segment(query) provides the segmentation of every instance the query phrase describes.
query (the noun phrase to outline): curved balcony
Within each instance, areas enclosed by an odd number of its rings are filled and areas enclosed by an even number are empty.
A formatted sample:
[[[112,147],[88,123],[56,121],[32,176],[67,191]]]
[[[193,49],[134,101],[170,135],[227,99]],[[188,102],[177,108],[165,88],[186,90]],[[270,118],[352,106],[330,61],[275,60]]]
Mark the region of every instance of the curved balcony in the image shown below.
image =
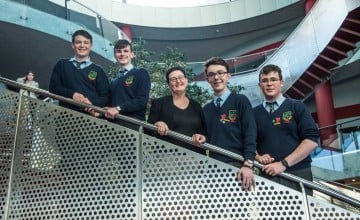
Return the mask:
[[[126,38],[122,31],[113,24],[105,19],[100,15],[88,8],[74,1],[63,1],[63,5],[58,5],[48,1],[4,0],[0,0],[0,22],[2,33],[0,37],[1,42],[0,47],[2,64],[1,71],[2,75],[10,79],[14,79],[21,76],[30,69],[34,71],[41,88],[48,89],[49,77],[53,67],[59,58],[74,56],[71,46],[71,36],[74,31],[80,29],[86,29],[93,35],[93,47],[90,55],[92,60],[97,63],[106,68],[112,64],[114,60],[113,53],[113,42],[118,39]],[[85,14],[80,15],[75,9],[81,9]],[[14,65],[14,63],[21,60],[21,62]]]
[[[335,67],[344,64],[344,60],[349,59],[356,53],[358,46],[356,43],[360,41],[360,34],[358,30],[358,25],[360,22],[360,2],[348,0],[346,1],[338,1],[334,0],[324,1],[319,0],[313,7],[306,17],[277,50],[264,62],[255,69],[242,72],[233,72],[232,83],[246,85],[246,89],[243,92],[250,100],[253,105],[261,104],[262,96],[258,86],[258,72],[264,65],[272,63],[281,67],[283,71],[283,76],[285,83],[284,90],[287,97],[300,99],[304,99],[314,92],[315,87],[331,77],[330,70]],[[238,58],[234,58],[232,62],[236,62]],[[332,25],[328,25],[330,21]]]
[[[110,60],[113,60],[112,46],[112,42],[118,39],[128,39],[126,35],[117,27],[111,22],[107,20],[99,14],[85,5],[75,0],[70,0],[62,1],[62,5],[55,4],[50,2],[44,2],[20,0],[2,0],[0,3],[2,8],[7,8],[7,10],[3,10],[0,17],[1,21],[18,25],[48,34],[71,42],[71,35],[75,30],[82,29],[91,30],[94,40],[93,51]],[[76,11],[82,11],[81,14]]]
[[[127,4],[126,1],[112,0],[94,1],[78,0],[92,8],[96,8],[98,12],[104,15],[109,19],[113,21],[128,24],[162,28],[166,27],[173,28],[182,28],[187,27],[191,28],[209,26],[229,23],[248,19],[253,17],[260,16],[295,3],[302,0],[281,0],[283,1],[269,0],[243,1],[244,0],[225,1],[221,1],[221,3],[205,5],[199,4],[199,6],[193,7],[179,7],[175,8],[167,7],[149,7]],[[63,0],[51,0],[54,2],[60,2]]]

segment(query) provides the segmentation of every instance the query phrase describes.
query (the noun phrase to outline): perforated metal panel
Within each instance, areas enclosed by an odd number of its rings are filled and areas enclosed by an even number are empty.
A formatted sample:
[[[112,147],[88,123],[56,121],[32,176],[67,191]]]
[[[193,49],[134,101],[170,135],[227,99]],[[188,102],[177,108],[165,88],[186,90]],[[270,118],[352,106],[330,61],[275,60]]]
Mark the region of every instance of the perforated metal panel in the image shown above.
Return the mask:
[[[256,191],[250,193],[242,191],[240,185],[235,179],[237,168],[220,162],[186,149],[106,121],[26,97],[19,98],[18,94],[2,91],[0,97],[1,107],[1,140],[0,144],[1,162],[0,190],[1,202],[1,219],[138,219],[149,220],[172,219],[176,220],[195,219],[293,219],[307,219],[305,204],[301,193],[257,176]],[[310,219],[360,219],[358,215],[309,196]],[[19,127],[15,126],[19,115]]]
[[[18,109],[19,98],[17,94],[7,92],[6,90],[0,89],[0,199],[0,214],[3,219],[7,209],[6,202],[7,202],[9,185],[11,164],[12,160],[14,143],[15,138],[17,109]]]
[[[246,192],[242,190],[240,184],[235,180],[236,176],[237,168],[206,157],[201,156],[188,150],[158,140],[154,140],[144,144],[143,181],[143,219],[153,220],[168,219],[266,219],[272,216],[287,219],[305,219],[304,212],[303,202],[301,193],[295,191],[270,182],[260,177],[256,177],[257,185],[255,192]]]
[[[67,110],[51,104],[29,98],[23,97],[20,114],[16,145],[14,157],[13,173],[8,219],[138,219],[138,162],[137,149],[139,140],[136,132],[115,125],[104,120],[98,120],[84,114]],[[9,144],[6,149],[14,149]],[[2,181],[8,179],[7,175]]]
[[[360,216],[359,215],[355,215],[348,211],[338,207],[329,205],[324,201],[319,200],[312,197],[308,197],[309,202],[310,214],[311,219],[315,219],[319,220],[326,219],[350,220],[359,220]]]

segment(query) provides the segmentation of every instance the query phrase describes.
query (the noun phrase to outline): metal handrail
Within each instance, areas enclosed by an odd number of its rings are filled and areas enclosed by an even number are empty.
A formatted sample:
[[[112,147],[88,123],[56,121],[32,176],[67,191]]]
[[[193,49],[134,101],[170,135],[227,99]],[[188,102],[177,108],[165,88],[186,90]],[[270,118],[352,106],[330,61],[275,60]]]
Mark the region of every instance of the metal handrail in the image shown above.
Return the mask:
[[[347,203],[356,207],[360,209],[360,201],[352,198],[342,193],[338,192],[323,185],[318,183],[309,181],[288,173],[284,172],[278,175],[294,182],[296,182],[310,188],[318,191]],[[90,108],[100,113],[105,114],[105,109],[95,106],[79,102],[69,98],[66,98],[62,96],[56,95],[45,90],[36,88],[17,82],[1,77],[0,76],[0,81],[6,84],[16,88],[28,90],[37,94],[59,100],[59,101],[64,102],[83,108]],[[230,151],[221,148],[217,146],[206,143],[200,146],[201,148],[209,150],[231,158],[240,161],[244,161],[244,158],[240,155]],[[118,114],[116,118],[138,125],[153,131],[157,131],[157,127],[152,124],[133,118]],[[174,138],[183,142],[188,143],[194,145],[191,137],[172,131],[168,132],[168,136]],[[263,165],[255,161],[254,166],[262,170]]]
[[[352,122],[357,121],[359,120],[360,122],[360,117],[358,118],[357,118],[347,121],[343,122],[330,125],[329,125],[322,127],[318,128],[319,130],[328,128],[333,127],[337,127],[341,126],[340,127],[345,124],[351,123]]]
[[[314,179],[318,181],[322,181],[328,183],[332,185],[341,187],[348,190],[353,191],[357,193],[360,193],[360,189],[347,185],[343,184],[339,182],[331,181],[323,179],[319,177],[314,177]]]
[[[109,42],[113,42],[119,39],[126,39],[130,41],[130,40],[126,34],[118,27],[112,22],[108,20],[103,16],[94,10],[76,0],[64,0],[64,4],[63,5],[55,3],[52,4],[54,4],[64,8],[65,12],[64,16],[59,15],[55,11],[54,13],[48,10],[44,10],[38,7],[31,2],[23,1],[10,0],[10,1],[14,1],[18,3],[23,4],[36,9],[64,19],[74,22],[75,21],[72,21],[69,12],[69,2],[72,2],[83,8],[94,15],[90,15],[92,16],[96,19],[100,26],[95,30],[91,28],[88,28],[100,35],[105,39],[111,41]],[[103,27],[103,22],[105,21],[109,24],[105,26],[111,27],[111,31],[117,33],[117,38],[115,39],[111,36],[106,34]],[[85,25],[87,24],[83,24],[81,25]]]
[[[259,52],[252,53],[244,55],[233,57],[223,59],[227,62],[230,63],[230,62],[235,63],[240,60],[244,59],[248,59],[247,62],[255,61],[257,58],[258,60],[258,56],[265,57],[265,59],[266,61],[266,57],[274,53],[278,48],[274,48],[272,49],[266,50]],[[237,70],[237,66],[235,64],[234,66],[234,72],[231,73],[232,76],[242,75],[244,74],[251,73],[257,70],[258,67],[250,68],[246,70],[240,70],[242,71]],[[205,65],[206,61],[199,61],[197,62],[187,62],[186,64],[191,67],[195,67],[193,66],[198,65],[204,66],[204,63]],[[203,72],[198,72],[200,73],[194,73],[196,74],[200,74]],[[204,69],[200,70],[203,71],[203,70]]]
[[[65,2],[70,1],[74,2],[79,5],[96,14],[96,18],[99,19],[100,29],[100,33],[105,39],[106,37],[105,35],[104,37],[104,32],[102,22],[101,24],[101,19],[103,19],[110,23],[114,28],[116,30],[122,33],[122,37],[129,41],[131,41],[125,33],[119,28],[110,21],[105,18],[105,17],[99,14],[99,13],[80,2],[76,0],[65,0]],[[110,40],[112,39],[107,39]],[[67,8],[66,9],[67,11]]]

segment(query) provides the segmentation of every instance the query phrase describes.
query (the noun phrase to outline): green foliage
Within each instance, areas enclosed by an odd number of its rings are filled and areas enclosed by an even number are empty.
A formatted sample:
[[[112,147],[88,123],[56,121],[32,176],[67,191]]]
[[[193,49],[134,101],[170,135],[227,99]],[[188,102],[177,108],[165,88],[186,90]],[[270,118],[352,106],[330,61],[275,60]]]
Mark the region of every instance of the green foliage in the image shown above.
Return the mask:
[[[115,61],[112,65],[108,66],[108,68],[107,72],[109,81],[114,80],[112,79],[116,78],[116,76],[119,70],[119,66]]]
[[[210,91],[204,88],[199,86],[195,83],[189,83],[188,87],[187,88],[187,92],[188,96],[195,100],[202,105],[202,106],[212,98],[212,91]]]
[[[192,82],[195,75],[188,66],[186,62],[186,58],[185,54],[181,52],[176,48],[171,48],[167,47],[165,51],[159,55],[159,59],[156,61],[152,59],[154,52],[145,49],[145,40],[141,39],[132,42],[132,47],[136,57],[132,61],[133,65],[137,67],[141,67],[145,69],[149,72],[151,78],[152,84],[150,95],[150,99],[152,99],[168,95],[170,94],[170,90],[166,81],[165,71],[173,67],[180,67],[184,69],[186,75],[189,80],[189,84],[187,90],[187,96],[197,101],[202,105],[212,98],[212,91],[204,88],[200,86],[198,86],[196,82]],[[111,79],[115,78],[119,69],[117,62],[112,65],[107,69],[109,70],[108,77]],[[241,91],[244,87],[237,85],[229,85],[229,89],[232,91],[237,93]]]
[[[234,85],[228,82],[228,88],[231,92],[235,93],[239,93],[242,91],[240,90],[244,90],[246,88],[241,85]]]

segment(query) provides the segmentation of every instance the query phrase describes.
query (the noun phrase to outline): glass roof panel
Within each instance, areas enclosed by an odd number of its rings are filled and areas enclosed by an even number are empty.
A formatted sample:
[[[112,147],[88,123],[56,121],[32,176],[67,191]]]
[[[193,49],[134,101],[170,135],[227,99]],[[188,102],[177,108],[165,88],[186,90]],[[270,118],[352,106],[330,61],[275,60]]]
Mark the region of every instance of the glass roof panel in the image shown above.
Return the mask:
[[[131,4],[135,5],[153,7],[192,7],[217,4],[228,2],[232,0],[112,0],[122,2],[127,4]]]

